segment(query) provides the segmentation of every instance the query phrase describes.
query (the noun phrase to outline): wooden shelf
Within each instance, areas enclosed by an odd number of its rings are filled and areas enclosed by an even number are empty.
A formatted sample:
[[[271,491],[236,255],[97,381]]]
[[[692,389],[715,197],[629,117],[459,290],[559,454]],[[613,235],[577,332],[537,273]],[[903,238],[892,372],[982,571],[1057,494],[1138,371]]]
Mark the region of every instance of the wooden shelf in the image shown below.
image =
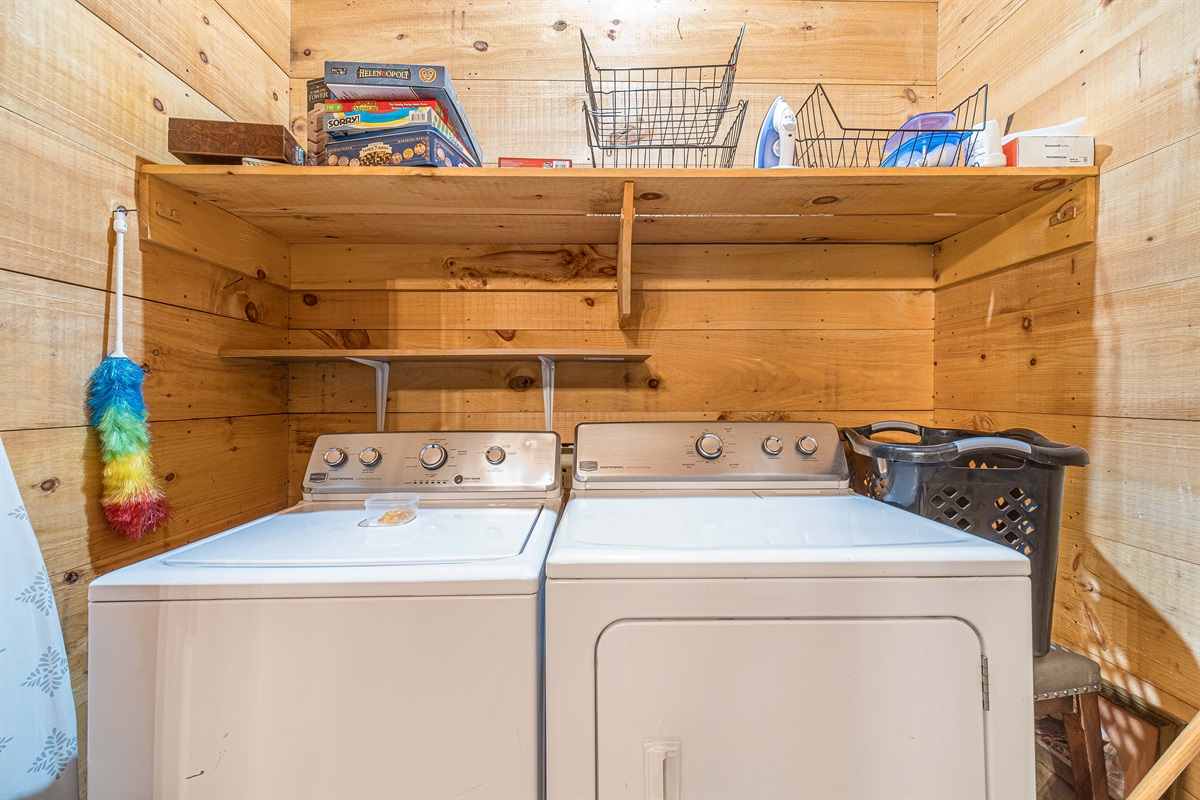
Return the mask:
[[[651,356],[650,351],[640,350],[589,349],[525,349],[515,348],[398,350],[366,349],[327,349],[222,350],[219,354],[221,358],[260,360],[291,363],[339,360],[351,358],[391,363],[408,362],[539,362],[542,357],[557,362],[643,362]]]
[[[1099,173],[1095,167],[1047,168],[916,168],[753,170],[479,169],[178,166],[145,165],[141,174],[192,194],[289,243],[614,243],[618,238],[627,182],[634,183],[632,243],[836,242],[937,243]],[[168,199],[146,216],[178,222],[187,209],[173,208]]]

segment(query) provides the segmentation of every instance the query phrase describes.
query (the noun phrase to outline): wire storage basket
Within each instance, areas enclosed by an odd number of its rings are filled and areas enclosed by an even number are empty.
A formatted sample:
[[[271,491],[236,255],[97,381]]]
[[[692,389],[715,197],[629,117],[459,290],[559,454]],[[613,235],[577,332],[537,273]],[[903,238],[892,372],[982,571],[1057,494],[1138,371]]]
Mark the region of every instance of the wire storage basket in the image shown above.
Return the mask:
[[[814,168],[869,167],[955,167],[970,150],[976,135],[981,131],[987,118],[987,84],[983,86],[948,112],[933,112],[916,115],[899,128],[849,128],[843,125],[822,85],[818,84],[797,112],[797,166]]]
[[[585,86],[588,98],[583,108],[587,135],[595,167],[731,167],[746,110],[745,101],[730,105],[740,45],[746,28],[743,24],[728,61],[722,64],[669,67],[626,68],[602,68],[597,64],[585,35],[581,32]]]
[[[924,427],[906,422],[891,421],[841,430],[847,443],[853,491],[1016,550],[1030,558],[1034,655],[1043,655],[1049,651],[1065,466],[1085,466],[1089,460],[1083,448],[1053,442],[1030,430],[1013,429],[997,433]],[[904,444],[875,441],[872,436],[889,431],[900,431],[919,436],[919,442]]]

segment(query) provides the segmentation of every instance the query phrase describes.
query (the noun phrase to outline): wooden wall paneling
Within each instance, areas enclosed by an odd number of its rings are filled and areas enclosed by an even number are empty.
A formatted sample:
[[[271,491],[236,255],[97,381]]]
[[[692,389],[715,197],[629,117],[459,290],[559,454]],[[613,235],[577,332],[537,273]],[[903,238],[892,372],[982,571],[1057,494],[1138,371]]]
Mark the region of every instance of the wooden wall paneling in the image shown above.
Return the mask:
[[[982,223],[966,231],[943,240],[933,246],[935,280],[942,287],[1039,257],[1091,243],[1095,240],[1098,180],[1092,178],[1049,192],[1042,198]],[[1057,178],[1046,181],[1049,186],[1057,185]]]
[[[153,13],[131,13],[128,4],[117,0],[77,0],[103,21],[233,119],[244,122],[288,124],[288,79],[285,73],[215,0],[174,0],[153,5]]]
[[[217,0],[220,5],[273,61],[285,75],[290,71],[291,0]]]
[[[758,0],[747,5],[702,4],[673,0],[648,5],[637,0],[623,0],[598,6],[576,0],[540,0],[522,3],[518,15],[507,4],[493,3],[462,7],[440,0],[422,0],[391,6],[347,5],[339,0],[295,0],[292,11],[292,76],[318,76],[324,61],[340,59],[446,65],[456,81],[472,78],[506,78],[521,74],[557,80],[581,80],[580,28],[584,30],[600,67],[666,66],[692,64],[724,64],[744,21],[748,25],[738,64],[737,81],[779,83],[800,75],[832,82],[931,84],[936,81],[936,3],[873,3]]]
[[[1196,255],[1200,250],[1200,194],[1191,189],[1200,179],[1200,136],[1195,136],[1106,173],[1102,180],[1097,221],[1097,242],[1093,245],[1043,259],[978,280],[939,289],[935,298],[938,325],[1075,300],[1087,302],[1096,294],[1108,294],[1200,276]]]
[[[615,318],[613,291],[603,292],[421,292],[324,290],[313,292],[292,292],[291,315],[293,328],[330,327],[344,329],[569,329],[610,328]],[[637,291],[630,326],[646,330],[895,329],[930,329],[934,317],[932,292],[892,291],[744,290],[719,292]]]
[[[632,345],[655,353],[645,364],[559,364],[557,372],[555,411],[648,412],[725,409],[773,411],[928,408],[932,392],[932,352],[929,330],[897,331],[667,331],[639,330]],[[390,397],[396,410],[462,412],[533,412],[541,409],[538,368],[529,364],[447,364],[392,370]],[[374,409],[373,374],[359,365],[332,362],[290,365],[290,412],[301,413],[360,411]],[[595,346],[574,341],[573,331],[538,333],[559,346]],[[522,346],[537,346],[536,340],[522,342]]]
[[[289,292],[281,286],[257,277],[252,277],[149,243],[143,243],[143,260],[147,264],[148,279],[144,282],[142,294],[144,299],[272,327],[287,329]]]
[[[941,0],[938,4],[937,74],[940,79],[967,54],[1022,6],[1027,0]]]
[[[1086,133],[1098,135],[1098,145],[1113,144],[1112,133],[1126,127],[1107,167],[1114,167],[1196,131],[1196,99],[1191,88],[1195,78],[1194,51],[1186,46],[1188,31],[1195,31],[1195,10],[1180,0],[1144,0],[1095,6],[1083,3],[1058,3],[1053,0],[1028,0],[938,82],[939,101],[945,105],[974,91],[981,82],[989,82],[989,115],[1000,120],[1002,129],[1009,114],[1013,114],[1012,131],[1061,122],[1084,113],[1090,115]],[[1044,38],[1029,33],[1050,26],[1055,30],[1054,47],[1047,47]],[[1152,120],[1142,128],[1142,120]]]
[[[66,160],[86,160],[77,150],[80,146],[131,169],[138,156],[161,163],[179,163],[167,150],[168,116],[228,120],[227,115],[75,0],[40,0],[36,2],[6,2],[0,5],[0,25],[7,31],[4,48],[0,48],[0,73],[7,77],[0,84],[0,105],[21,117],[22,132],[9,131],[10,121],[3,124],[4,135],[29,154],[18,156],[6,147],[9,160],[22,165],[22,170],[11,170],[24,182],[39,159],[50,162],[36,167],[42,173],[61,168]],[[54,182],[43,188],[58,193],[60,204],[69,201],[63,186]],[[84,193],[83,199],[93,203],[95,198]],[[58,135],[46,137],[46,130]]]
[[[294,245],[291,250],[292,290],[457,290],[598,291],[614,289],[616,261],[614,245],[346,245]],[[684,245],[633,245],[633,287],[638,290],[799,289],[933,289],[931,248],[926,245]]]
[[[1100,296],[942,326],[935,331],[935,403],[942,407],[1168,419],[1200,419],[1200,285],[1199,278]]]
[[[139,175],[139,206],[147,210],[138,212],[139,231],[143,240],[207,260],[245,274],[286,287],[290,282],[290,244],[191,194],[151,176]]]
[[[0,271],[0,302],[6,322],[0,329],[4,345],[0,352],[3,374],[23,376],[20,381],[5,381],[0,389],[4,399],[4,430],[86,425],[86,403],[89,376],[112,344],[106,330],[110,311],[106,292]],[[216,350],[235,345],[282,346],[286,340],[285,330],[134,299],[126,299],[126,348],[130,357],[148,369],[145,392],[152,419],[163,420],[234,415],[282,413],[286,409],[285,367],[217,361]]]

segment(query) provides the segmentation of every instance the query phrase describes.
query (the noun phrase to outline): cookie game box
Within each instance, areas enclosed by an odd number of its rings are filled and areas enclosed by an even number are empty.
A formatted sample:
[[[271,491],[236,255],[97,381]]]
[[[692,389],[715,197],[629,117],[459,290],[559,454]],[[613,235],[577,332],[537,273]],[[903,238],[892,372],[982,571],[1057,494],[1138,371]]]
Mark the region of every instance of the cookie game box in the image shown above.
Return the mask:
[[[448,73],[442,66],[367,63],[327,61],[325,65],[325,84],[335,100],[438,100],[445,108],[450,125],[461,137],[476,163],[483,163],[478,141],[463,111]]]
[[[455,145],[461,154],[472,160],[468,149],[447,121],[441,104],[436,101],[328,101],[325,106],[324,125],[328,136],[332,138],[355,137],[383,133],[395,130],[423,126],[435,129]]]
[[[346,138],[328,138],[325,149],[325,163],[329,166],[406,166],[469,167],[473,165],[442,132],[428,126],[418,126],[379,134]]]

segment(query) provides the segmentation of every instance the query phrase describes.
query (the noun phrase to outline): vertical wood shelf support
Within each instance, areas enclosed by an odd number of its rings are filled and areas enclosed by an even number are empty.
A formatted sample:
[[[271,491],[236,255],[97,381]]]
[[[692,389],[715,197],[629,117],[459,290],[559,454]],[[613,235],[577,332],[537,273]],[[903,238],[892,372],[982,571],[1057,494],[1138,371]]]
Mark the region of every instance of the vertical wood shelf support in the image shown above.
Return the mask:
[[[619,237],[617,249],[617,283],[619,322],[623,326],[631,315],[631,252],[634,215],[634,183],[628,180],[624,185]]]
[[[375,384],[377,431],[382,433],[385,429],[388,386],[390,373],[390,362],[348,356],[348,360],[362,364],[375,369]]]
[[[553,410],[554,396],[555,362],[552,358],[544,356],[538,356],[541,366],[544,405],[545,427],[547,431],[553,431]]]

